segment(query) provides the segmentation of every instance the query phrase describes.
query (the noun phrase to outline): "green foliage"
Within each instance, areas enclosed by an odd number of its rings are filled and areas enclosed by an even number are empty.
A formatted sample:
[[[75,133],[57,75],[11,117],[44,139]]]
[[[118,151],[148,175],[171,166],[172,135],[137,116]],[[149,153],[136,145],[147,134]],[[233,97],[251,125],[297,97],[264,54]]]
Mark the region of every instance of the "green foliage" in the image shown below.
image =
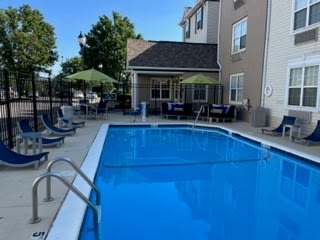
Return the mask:
[[[45,22],[43,16],[38,10],[33,10],[29,5],[24,5],[17,9],[10,7],[5,10],[0,8],[0,68],[6,68],[12,71],[16,71],[28,73],[34,71],[42,71],[53,65],[58,57],[56,50],[54,29],[52,26]]]
[[[74,57],[70,59],[68,59],[64,62],[61,65],[63,76],[64,77],[80,71],[82,71],[82,65],[81,58],[79,57]]]
[[[100,17],[98,22],[93,26],[90,32],[86,35],[87,39],[87,46],[84,50],[83,56],[85,65],[87,69],[92,67],[97,69],[99,64],[102,64],[102,69],[98,69],[106,74],[115,79],[119,79],[121,72],[125,69],[126,63],[126,46],[128,38],[142,38],[140,34],[137,35],[135,32],[134,26],[127,17],[122,17],[119,13],[113,12],[113,20],[109,19],[108,17],[104,15]]]

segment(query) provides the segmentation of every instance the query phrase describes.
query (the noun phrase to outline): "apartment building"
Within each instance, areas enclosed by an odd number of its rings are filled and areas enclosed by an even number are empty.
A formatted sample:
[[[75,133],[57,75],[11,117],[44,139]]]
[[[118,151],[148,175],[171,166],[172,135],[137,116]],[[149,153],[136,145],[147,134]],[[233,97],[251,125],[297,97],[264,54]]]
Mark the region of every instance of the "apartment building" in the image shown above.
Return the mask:
[[[320,43],[319,39],[320,35],[319,31],[320,21],[320,0],[299,0],[283,1],[269,0],[269,10],[268,37],[266,52],[264,90],[262,101],[262,106],[270,110],[270,116],[271,124],[275,125],[281,121],[283,115],[296,115],[301,123],[302,131],[308,131],[313,129],[318,119],[320,119],[320,60]]]
[[[219,14],[220,0],[197,0],[195,5],[192,7],[187,7],[184,9],[183,16],[179,25],[183,28],[182,35],[182,42],[205,43],[211,43],[216,44],[218,41]]]
[[[219,79],[219,72],[220,68],[217,62],[217,51],[219,16],[219,0],[197,0],[195,6],[185,8],[180,25],[183,29],[183,42],[155,41],[150,41],[129,39],[127,43],[127,71],[131,73],[132,91],[132,106],[136,106],[140,101],[146,101],[150,108],[151,112],[160,113],[162,102],[174,101],[192,103],[196,109],[202,104],[207,102],[214,103],[221,102],[221,86],[217,87],[213,86],[196,86],[182,87],[179,82],[186,78],[199,73],[203,74],[215,79]]]
[[[218,60],[221,66],[221,82],[224,87],[224,102],[232,104],[237,106],[237,118],[243,120],[250,121],[251,117],[251,112],[255,107],[260,106],[261,102],[263,73],[265,43],[267,16],[267,1],[263,0],[234,0],[232,1],[221,1],[220,6],[220,19],[219,40],[218,47],[219,51]]]

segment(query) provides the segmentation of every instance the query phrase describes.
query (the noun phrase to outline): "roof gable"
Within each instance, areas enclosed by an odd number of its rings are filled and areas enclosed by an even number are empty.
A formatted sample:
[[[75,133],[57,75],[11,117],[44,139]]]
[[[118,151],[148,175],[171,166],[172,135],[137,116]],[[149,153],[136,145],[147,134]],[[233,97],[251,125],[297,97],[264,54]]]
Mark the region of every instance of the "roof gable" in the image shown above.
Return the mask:
[[[178,42],[156,41],[148,41],[133,39],[129,39],[127,43],[127,65],[128,69],[143,68],[152,68],[157,69],[161,68],[186,69],[210,69],[215,70],[219,69],[219,65],[217,63],[217,44],[206,44],[192,43]]]

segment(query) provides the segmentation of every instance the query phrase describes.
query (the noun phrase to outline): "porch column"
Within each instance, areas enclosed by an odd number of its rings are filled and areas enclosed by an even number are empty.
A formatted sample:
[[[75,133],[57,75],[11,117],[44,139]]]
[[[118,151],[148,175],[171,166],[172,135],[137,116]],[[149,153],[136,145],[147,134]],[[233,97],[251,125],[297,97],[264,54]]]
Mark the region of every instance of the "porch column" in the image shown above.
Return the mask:
[[[132,108],[135,108],[138,104],[137,105],[138,100],[138,96],[139,92],[138,87],[138,75],[135,71],[133,74],[132,88],[131,105]]]

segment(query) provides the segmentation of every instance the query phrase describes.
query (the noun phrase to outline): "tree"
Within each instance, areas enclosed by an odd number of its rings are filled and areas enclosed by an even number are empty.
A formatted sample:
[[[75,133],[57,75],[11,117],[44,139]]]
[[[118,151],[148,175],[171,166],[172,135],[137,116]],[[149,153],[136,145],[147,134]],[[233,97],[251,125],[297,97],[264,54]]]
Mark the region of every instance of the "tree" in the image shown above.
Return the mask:
[[[58,55],[56,51],[54,28],[49,24],[45,22],[43,16],[38,10],[33,10],[29,5],[24,5],[17,9],[10,7],[5,10],[0,8],[0,67],[13,71],[28,73],[35,71],[42,71],[53,65],[58,58]]]
[[[100,17],[98,22],[93,26],[90,32],[86,35],[87,41],[87,45],[84,49],[83,55],[86,68],[97,68],[100,63],[103,67],[100,70],[111,77],[115,79],[119,79],[121,72],[125,69],[126,57],[126,46],[128,38],[137,38],[141,39],[142,37],[139,33],[138,36],[135,32],[134,26],[127,17],[122,17],[119,13],[113,12],[113,20],[109,19],[108,17],[104,15]]]
[[[81,58],[79,57],[74,57],[69,59],[68,59],[64,62],[61,64],[62,72],[62,77],[65,77],[74,73],[78,72],[82,70],[82,65]]]

